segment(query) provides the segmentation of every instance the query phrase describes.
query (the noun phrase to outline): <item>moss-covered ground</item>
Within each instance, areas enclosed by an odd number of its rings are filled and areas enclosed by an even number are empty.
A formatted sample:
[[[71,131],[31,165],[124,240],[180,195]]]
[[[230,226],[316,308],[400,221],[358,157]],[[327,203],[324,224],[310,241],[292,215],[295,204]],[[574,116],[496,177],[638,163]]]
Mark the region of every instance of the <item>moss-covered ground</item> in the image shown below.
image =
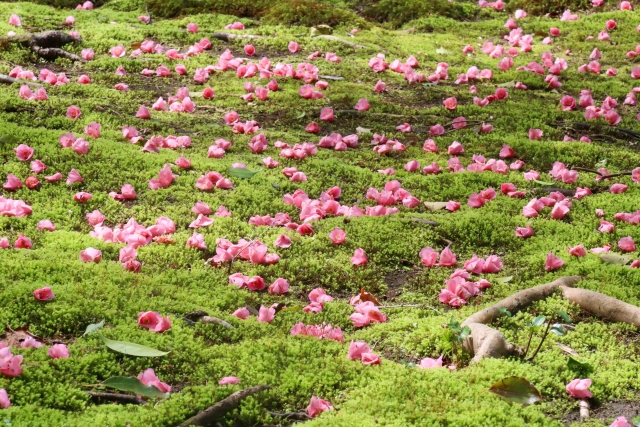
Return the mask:
[[[353,26],[336,26],[333,34],[367,46],[359,50],[334,41],[311,38],[308,27],[275,25],[221,14],[201,14],[143,24],[127,2],[116,0],[90,11],[62,9],[28,3],[0,3],[0,34],[62,28],[67,15],[74,15],[82,43],[68,50],[94,49],[94,61],[44,63],[27,50],[6,44],[0,49],[0,74],[17,67],[65,72],[71,83],[47,87],[48,101],[28,101],[18,97],[19,85],[0,85],[0,135],[11,135],[0,148],[2,180],[9,172],[24,180],[30,175],[29,164],[15,159],[15,141],[31,146],[48,168],[45,175],[77,169],[85,181],[71,186],[43,181],[37,190],[21,189],[4,195],[31,204],[34,213],[24,218],[0,217],[0,235],[12,242],[22,233],[33,241],[32,250],[0,249],[0,323],[14,329],[26,326],[46,343],[41,349],[11,349],[24,357],[24,372],[16,378],[0,377],[0,387],[7,390],[13,406],[0,411],[0,421],[12,426],[173,426],[238,389],[265,383],[275,388],[245,400],[239,409],[227,416],[222,425],[288,425],[266,412],[303,411],[313,394],[328,400],[339,410],[326,412],[307,424],[315,426],[561,426],[577,405],[564,388],[577,374],[567,367],[568,356],[554,341],[567,345],[593,366],[593,405],[638,399],[640,341],[636,329],[589,316],[559,298],[549,299],[496,325],[515,345],[526,345],[525,321],[560,308],[572,314],[574,328],[565,336],[547,340],[533,362],[489,359],[467,367],[468,357],[453,345],[445,325],[452,317],[458,320],[513,293],[567,275],[583,275],[580,286],[640,305],[640,277],[637,269],[602,262],[597,256],[570,257],[566,247],[582,244],[588,249],[609,244],[618,254],[617,240],[628,235],[640,242],[639,226],[613,220],[614,213],[637,211],[640,189],[627,175],[610,182],[594,181],[595,174],[581,172],[575,184],[553,183],[560,188],[589,187],[595,194],[574,202],[567,218],[551,220],[547,209],[536,219],[523,218],[522,208],[541,185],[524,180],[522,171],[537,169],[545,182],[554,161],[593,169],[603,162],[611,172],[630,170],[640,165],[638,148],[627,141],[600,137],[600,131],[570,133],[573,138],[589,135],[593,143],[562,142],[565,132],[554,125],[558,120],[583,122],[584,110],[560,111],[559,98],[590,88],[598,105],[608,96],[617,99],[622,128],[639,130],[636,108],[621,103],[636,83],[629,77],[635,61],[624,56],[637,45],[640,12],[612,10],[580,16],[575,22],[535,16],[517,21],[526,34],[535,34],[532,52],[518,55],[511,70],[504,72],[481,49],[483,42],[504,43],[506,13],[487,13],[488,19],[463,23],[443,17],[421,17],[405,26],[413,31],[392,31],[366,23],[353,39],[346,34]],[[265,85],[267,80],[237,78],[234,72],[213,72],[204,86],[192,80],[196,69],[215,64],[225,48],[241,58],[244,42],[212,40],[212,50],[177,62],[156,53],[130,59],[131,45],[150,39],[180,51],[237,19],[245,23],[245,33],[267,36],[253,42],[257,57],[296,66],[315,50],[324,55],[314,61],[320,75],[344,78],[330,83],[323,99],[309,100],[299,97],[300,79],[277,78],[280,89],[264,101],[245,102],[241,98],[245,81]],[[286,212],[297,222],[300,210],[283,202],[283,196],[301,188],[313,199],[332,186],[342,187],[341,205],[375,206],[365,195],[370,186],[380,189],[394,178],[422,202],[455,200],[463,204],[459,212],[429,211],[422,205],[386,217],[328,217],[311,223],[315,234],[306,237],[280,227],[256,227],[247,223],[251,216]],[[438,294],[454,268],[422,268],[418,252],[427,245],[441,251],[449,243],[460,264],[473,256],[500,255],[505,265],[499,274],[483,275],[493,286],[458,310],[439,303]],[[123,270],[117,256],[122,244],[106,243],[90,236],[86,213],[99,209],[111,228],[132,218],[148,227],[163,215],[175,221],[174,244],[153,243],[138,249],[142,270],[137,274]],[[274,266],[235,261],[231,272],[262,276],[268,285],[281,276],[292,285],[283,297],[228,285],[229,270],[204,264],[215,252],[216,238],[248,239],[257,237],[281,258]],[[136,376],[150,366],[175,392],[159,405],[130,406],[94,403],[86,393],[111,376]],[[340,152],[322,148],[302,161],[280,158],[273,142],[315,142],[328,133],[354,134],[358,126],[406,143],[407,150],[379,157],[371,148],[371,133],[360,134],[360,146]],[[511,145],[526,167],[506,174],[447,171],[447,148],[455,139],[466,147],[460,161],[467,167],[474,153],[497,159],[503,144]],[[379,52],[389,61],[416,56],[420,73],[432,74],[438,62],[448,62],[450,79],[436,85],[410,84],[395,72],[374,73],[366,63]],[[349,299],[363,287],[386,305],[424,304],[428,306],[385,309],[389,321],[354,330]],[[540,390],[545,400],[530,407],[511,404],[483,391],[510,374],[526,377]],[[196,110],[193,114],[151,111],[151,121],[135,118],[138,108],[174,94],[181,86],[200,93],[206,85],[216,91],[214,100],[195,96]],[[145,135],[190,135],[193,144],[187,149],[145,153],[122,137],[121,126],[134,126]],[[233,214],[197,231],[203,234],[209,250],[185,248],[197,199],[213,207],[226,206]],[[106,349],[97,333],[82,337],[87,325],[105,320],[102,336],[172,351],[161,358],[135,358]],[[492,80],[477,82],[478,96],[485,97],[502,85],[509,91],[508,99],[477,107],[467,85],[454,85],[452,80],[472,66],[494,70]],[[481,135],[470,128],[435,138],[439,154],[422,150],[430,125],[448,123],[458,116],[492,123],[494,131]],[[234,189],[203,192],[195,187],[197,178],[213,169],[229,177],[227,169],[237,161],[260,173],[250,179],[232,178]],[[548,89],[543,76],[515,68],[539,59],[544,51],[566,58],[569,68],[560,75],[561,89]],[[234,134],[222,117],[233,109],[245,120],[257,120],[270,145],[264,154],[252,154],[247,145],[252,135]],[[82,136],[84,127],[95,120],[103,129],[85,156],[60,147],[58,138],[69,131]],[[523,200],[500,195],[479,210],[466,206],[470,194],[508,182],[528,193]],[[297,322],[338,325],[344,331],[346,343],[288,334]],[[281,303],[291,307],[278,313],[270,324],[230,316],[239,307]],[[182,153],[192,160],[192,170],[171,169],[180,176],[167,188],[149,190],[148,183],[166,163],[173,164]],[[350,340],[364,340],[383,358],[380,366],[366,366],[346,358]],[[158,334],[137,326],[137,314],[154,310],[172,318],[172,329]],[[302,313],[309,291],[320,286],[337,299],[317,314]],[[216,325],[189,325],[180,316],[201,309],[234,325],[233,331]],[[602,75],[576,72],[595,47],[602,51]],[[414,159],[424,166],[436,161],[445,172],[436,176],[404,171],[403,164]],[[459,369],[417,369],[409,363],[441,355]],[[223,159],[207,158],[207,148],[219,137],[234,142]],[[137,199],[122,203],[108,196],[126,183],[135,186]],[[53,360],[45,350],[56,341],[69,345],[71,357]],[[100,263],[82,263],[77,254],[88,246],[102,250]],[[307,182],[289,182],[280,169],[295,166],[307,175]],[[548,251],[566,261],[561,269],[548,273],[543,269]],[[617,226],[612,234],[598,232],[598,208]],[[166,64],[172,72],[170,77],[142,77],[140,72]],[[48,303],[34,299],[33,290],[50,285],[56,298]],[[609,18],[618,22],[609,43],[596,39]],[[333,245],[327,234],[337,226],[347,232],[346,244]],[[349,262],[356,248],[364,248],[369,264],[355,267]],[[335,122],[319,122],[320,109],[330,106],[337,112]],[[281,232],[290,235],[293,245],[283,250],[272,243]],[[516,238],[514,228],[527,225],[536,229],[530,239]],[[551,26],[561,30],[553,45],[540,44]],[[349,112],[360,98],[368,98],[371,110],[359,113]],[[39,232],[35,225],[46,218],[58,227],[55,232]],[[627,193],[613,195],[607,190],[614,181],[629,185]],[[242,380],[237,386],[218,386],[219,379],[233,374]],[[83,115],[75,121],[64,116],[70,104],[80,107]],[[82,205],[72,199],[77,191],[91,192],[93,199]],[[123,58],[111,58],[109,48],[122,44],[128,52]],[[459,101],[456,111],[446,111],[441,102],[452,95]],[[281,162],[281,167],[266,169],[260,160],[268,155]],[[12,12],[22,17],[22,29],[6,24]],[[304,132],[312,119],[321,124],[318,136]],[[530,127],[545,131],[541,141],[527,138]],[[388,93],[372,92],[378,78],[386,82]],[[338,64],[323,59],[326,52],[334,52],[343,60]],[[293,55],[286,47],[293,39],[304,48]],[[415,128],[410,134],[395,131],[405,121]],[[200,25],[197,35],[185,31],[189,21]],[[172,71],[178,62],[188,69],[184,77]],[[82,73],[92,78],[89,86],[76,83]],[[387,167],[397,170],[393,178],[376,172]],[[120,81],[131,87],[127,93],[112,89]],[[587,425],[610,425],[614,415]],[[461,53],[465,44],[476,48],[474,56]],[[525,92],[511,87],[518,80],[529,87]],[[618,70],[615,78],[603,74],[611,66]],[[437,228],[413,219],[437,220]],[[113,74],[121,64],[128,75]],[[493,279],[512,276],[505,284]]]

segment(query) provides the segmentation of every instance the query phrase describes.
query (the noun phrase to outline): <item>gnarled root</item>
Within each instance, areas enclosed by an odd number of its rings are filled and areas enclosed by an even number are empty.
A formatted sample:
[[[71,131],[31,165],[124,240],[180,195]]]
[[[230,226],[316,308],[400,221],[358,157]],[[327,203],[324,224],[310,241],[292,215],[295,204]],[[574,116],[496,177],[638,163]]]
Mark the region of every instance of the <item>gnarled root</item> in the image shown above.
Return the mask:
[[[584,289],[576,288],[572,288],[565,286],[560,286],[563,296],[570,301],[580,306],[582,310],[593,314],[603,319],[615,322],[621,322],[640,327],[640,307],[630,304],[600,293]]]
[[[82,61],[82,58],[63,49],[62,46],[71,43],[78,42],[81,40],[64,32],[54,30],[33,34],[25,34],[3,37],[0,38],[0,45],[8,43],[13,43],[29,49],[38,56],[50,61],[59,58],[63,58],[75,61]]]
[[[470,363],[476,363],[485,357],[498,358],[513,355],[521,355],[519,350],[505,339],[502,333],[486,325],[500,316],[499,309],[504,308],[513,312],[517,311],[536,301],[544,299],[553,294],[555,290],[561,287],[568,289],[580,280],[580,276],[565,276],[552,282],[521,291],[504,299],[493,305],[470,316],[461,325],[471,328],[471,334],[463,343],[464,348],[474,356]]]
[[[211,426],[222,417],[239,406],[242,401],[246,398],[261,391],[271,388],[269,385],[259,385],[257,386],[251,387],[236,392],[206,409],[201,411],[197,414],[180,424],[178,427],[199,426]]]

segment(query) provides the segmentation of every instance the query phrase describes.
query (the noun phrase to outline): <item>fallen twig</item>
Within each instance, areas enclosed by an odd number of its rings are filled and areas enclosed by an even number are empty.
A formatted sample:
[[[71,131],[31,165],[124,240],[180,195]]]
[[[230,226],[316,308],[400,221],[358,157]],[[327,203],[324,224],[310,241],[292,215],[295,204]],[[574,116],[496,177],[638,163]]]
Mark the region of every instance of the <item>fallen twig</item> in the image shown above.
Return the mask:
[[[259,385],[235,392],[226,398],[203,410],[194,416],[181,423],[178,427],[199,426],[211,426],[222,417],[239,406],[244,399],[254,394],[271,388],[271,386],[265,385]]]
[[[38,87],[42,87],[42,85],[38,83],[27,80],[25,80],[14,78],[10,76],[2,74],[0,74],[0,83],[12,84],[15,83],[25,84]]]
[[[423,307],[429,309],[430,309],[436,312],[441,313],[439,310],[434,307],[424,304],[399,304],[401,305],[381,306],[376,307],[379,309],[401,308],[412,308]]]
[[[148,402],[138,397],[139,396],[112,393],[98,392],[84,391],[94,399],[101,399],[108,400],[121,403],[130,404],[144,404],[148,403]]]
[[[194,325],[198,322],[206,324],[215,324],[231,329],[235,329],[232,325],[225,321],[216,317],[209,316],[207,312],[203,310],[196,310],[185,315],[183,318]]]
[[[14,43],[29,49],[38,56],[51,61],[59,58],[63,58],[75,61],[83,61],[82,58],[63,49],[62,46],[71,43],[79,42],[81,40],[62,31],[54,30],[33,34],[24,34],[2,37],[0,39],[0,44],[5,43]]]
[[[573,169],[577,171],[581,171],[588,172],[596,174],[600,176],[602,180],[615,177],[624,176],[630,176],[632,175],[632,171],[625,171],[617,173],[609,174],[604,174],[596,170],[591,169],[587,168],[577,167],[573,167],[570,169]]]

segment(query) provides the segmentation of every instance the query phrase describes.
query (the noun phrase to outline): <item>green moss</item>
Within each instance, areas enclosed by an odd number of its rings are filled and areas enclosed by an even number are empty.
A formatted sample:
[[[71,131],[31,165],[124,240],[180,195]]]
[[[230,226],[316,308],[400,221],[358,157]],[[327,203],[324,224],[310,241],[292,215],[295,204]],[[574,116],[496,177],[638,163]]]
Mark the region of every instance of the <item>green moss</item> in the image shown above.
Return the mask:
[[[617,180],[630,186],[626,194],[612,195],[592,174],[582,173],[575,185],[553,184],[563,188],[590,187],[595,195],[574,202],[565,220],[550,220],[548,208],[536,219],[525,219],[520,211],[538,187],[513,170],[506,175],[465,172],[430,176],[406,172],[401,166],[414,158],[424,165],[436,162],[446,170],[446,149],[455,139],[466,147],[460,161],[467,166],[473,153],[496,159],[503,143],[512,146],[528,168],[545,175],[555,161],[591,168],[605,159],[611,171],[630,170],[640,163],[638,151],[623,141],[564,144],[556,120],[583,121],[582,111],[564,112],[556,109],[563,93],[578,97],[580,89],[591,88],[598,103],[608,94],[621,102],[635,84],[629,75],[634,63],[623,56],[637,45],[637,12],[618,11],[582,16],[577,23],[532,17],[519,21],[526,35],[558,27],[563,35],[551,46],[542,46],[538,34],[533,52],[515,57],[516,67],[538,59],[545,50],[557,56],[571,48],[560,91],[549,90],[540,77],[524,71],[496,71],[493,80],[478,85],[478,96],[488,96],[499,85],[507,85],[510,97],[485,108],[476,107],[466,86],[455,86],[450,81],[473,65],[496,70],[496,61],[480,53],[468,58],[460,52],[469,43],[479,51],[483,42],[503,43],[505,14],[483,10],[470,3],[375,3],[362,8],[367,19],[385,19],[389,26],[415,27],[415,33],[391,31],[371,25],[347,10],[360,9],[352,2],[306,2],[286,3],[206,2],[195,13],[191,2],[150,2],[151,26],[136,19],[145,11],[142,1],[114,0],[93,11],[73,11],[29,3],[0,3],[0,32],[55,29],[72,13],[84,43],[69,50],[95,49],[96,59],[80,64],[39,62],[29,51],[3,46],[0,73],[8,73],[14,65],[67,72],[73,83],[46,88],[50,100],[36,103],[19,99],[17,85],[0,87],[0,134],[10,134],[36,149],[36,156],[49,166],[45,175],[77,169],[86,181],[67,187],[64,181],[4,194],[32,205],[35,212],[27,218],[0,217],[0,235],[14,241],[21,232],[33,239],[33,250],[0,250],[0,323],[15,328],[26,325],[47,344],[42,349],[14,349],[25,357],[25,372],[15,379],[0,378],[14,405],[0,414],[14,426],[172,426],[242,387],[264,383],[276,388],[248,399],[220,423],[224,426],[278,424],[267,412],[303,411],[312,395],[323,397],[341,409],[312,420],[309,425],[352,426],[510,425],[559,426],[576,405],[563,388],[575,375],[555,340],[573,348],[596,369],[592,375],[595,401],[636,398],[638,349],[635,328],[594,319],[557,296],[494,324],[516,345],[526,346],[525,321],[560,308],[573,316],[575,328],[565,336],[548,340],[532,364],[517,360],[487,360],[471,367],[442,324],[465,317],[515,292],[573,273],[583,276],[580,286],[640,305],[640,279],[632,268],[607,264],[592,255],[580,259],[568,256],[565,248],[581,243],[590,248],[615,243],[627,234],[640,241],[638,226],[620,222],[612,235],[596,232],[599,222],[594,209],[603,209],[609,221],[616,212],[635,212],[639,188],[628,176]],[[343,62],[315,61],[322,75],[344,77],[331,82],[322,100],[303,100],[298,96],[299,80],[277,78],[281,90],[270,94],[268,100],[248,104],[240,99],[245,81],[264,86],[265,79],[238,79],[234,73],[215,72],[204,86],[191,80],[195,70],[214,63],[225,48],[240,57],[245,41],[214,41],[211,53],[175,62],[161,55],[116,59],[107,54],[112,45],[122,44],[130,54],[133,44],[149,39],[182,50],[239,18],[251,33],[268,37],[252,41],[258,58],[297,65],[312,51],[335,52]],[[421,201],[460,201],[460,212],[430,211],[421,206],[388,217],[328,218],[312,222],[313,237],[280,228],[248,225],[251,216],[286,212],[298,223],[300,210],[283,202],[283,196],[302,188],[312,199],[336,184],[342,188],[341,205],[374,206],[364,195],[371,186],[380,189],[393,178]],[[494,285],[457,311],[436,301],[453,268],[421,268],[418,252],[427,245],[440,250],[449,244],[461,263],[472,256],[500,255],[506,265],[501,273],[482,275]],[[148,227],[163,215],[176,222],[173,244],[153,244],[139,248],[140,274],[123,271],[118,260],[119,245],[92,238],[85,214],[99,208],[111,228],[132,218]],[[204,265],[215,252],[215,239],[257,238],[282,257],[278,265],[264,266],[236,260],[230,271],[262,276],[268,284],[282,276],[292,288],[285,297],[228,286],[228,270]],[[324,149],[302,161],[279,158],[273,142],[318,142],[320,136],[303,131],[326,105],[336,109],[336,121],[320,123],[321,133],[353,134],[358,126],[402,140],[408,150],[380,157],[370,149],[371,133],[360,134],[360,146],[342,153]],[[113,375],[135,376],[150,367],[175,390],[170,398],[156,406],[97,405],[83,393]],[[388,61],[416,56],[419,71],[429,75],[442,60],[450,64],[450,79],[435,86],[410,85],[397,73],[373,74],[366,62],[380,51]],[[383,359],[382,366],[368,366],[346,359],[348,344],[288,334],[297,322],[338,326],[347,340],[366,340]],[[505,375],[524,375],[540,389],[546,401],[528,408],[508,404],[483,391]],[[197,94],[207,85],[217,93],[212,101],[193,96],[198,107],[193,115],[152,111],[152,121],[135,119],[136,110],[185,86]],[[425,306],[383,309],[390,321],[355,330],[348,300],[364,286],[386,305],[421,304]],[[105,319],[105,337],[135,342],[172,352],[157,360],[124,356],[106,349],[97,335],[81,337],[87,325]],[[135,126],[145,135],[190,135],[192,148],[145,153],[121,137],[123,125]],[[496,130],[484,135],[465,129],[436,139],[440,153],[426,153],[421,147],[430,126],[460,117],[491,121]],[[232,218],[215,218],[213,226],[201,228],[208,250],[185,248],[196,200],[230,209]],[[233,178],[234,190],[197,191],[196,178],[213,169],[224,174],[234,161],[261,172],[249,180]],[[234,134],[222,117],[232,109],[244,120],[257,119],[270,144],[262,155],[251,154],[247,146],[252,136]],[[500,195],[480,210],[466,206],[469,194],[510,181],[528,194],[524,200]],[[58,136],[69,131],[79,136],[92,120],[103,124],[100,138],[91,140],[87,156],[59,147]],[[368,48],[356,50],[338,42],[311,38],[308,26],[323,22],[338,26],[334,33],[340,37],[354,26],[362,30],[354,39]],[[283,302],[288,306],[269,324],[237,319],[230,313],[246,304],[255,308]],[[180,177],[168,188],[151,191],[147,182],[182,154],[192,159],[192,171],[173,169]],[[0,145],[0,175],[30,176],[29,164],[17,161],[13,143]],[[603,52],[603,66],[618,69],[617,79],[575,72],[596,45]],[[173,327],[161,335],[136,326],[137,313],[152,310],[171,316]],[[316,315],[302,312],[310,290],[321,286],[338,299]],[[266,169],[260,160],[268,155],[307,173],[308,182],[292,183],[277,169]],[[232,324],[235,329],[199,324],[191,326],[181,318],[192,310],[203,310]],[[459,369],[418,370],[409,364],[442,354]],[[163,64],[172,70],[180,61],[189,74],[146,78],[140,72]],[[599,32],[608,18],[618,21],[611,45],[584,39]],[[207,148],[219,137],[234,142],[224,159],[206,158]],[[69,344],[71,359],[51,360],[45,351],[56,340]],[[128,203],[114,202],[107,194],[132,183],[138,198]],[[77,253],[90,246],[103,251],[101,263],[82,264]],[[544,259],[549,251],[563,258],[566,265],[554,273],[544,272]],[[639,129],[635,110],[620,106],[623,128]],[[34,300],[32,291],[50,285],[57,297],[48,303]],[[369,263],[355,268],[349,261],[357,247],[365,249]],[[347,242],[334,246],[327,235],[337,226],[347,232]],[[515,238],[514,228],[531,224],[536,234],[527,240]],[[369,98],[370,113],[349,113],[359,98]],[[242,379],[237,387],[219,387],[216,381],[231,374]],[[36,231],[38,220],[51,219],[58,229],[53,233]],[[273,241],[283,232],[294,241],[289,249],[276,248]],[[84,112],[78,121],[65,118],[66,109],[74,103]],[[88,191],[95,197],[85,205],[72,202],[77,191]],[[18,12],[26,27],[10,28],[5,17]],[[458,110],[445,112],[441,100],[456,95]],[[545,131],[543,141],[530,141],[526,134],[531,127]],[[378,78],[386,82],[391,91],[378,95],[371,91]],[[286,47],[291,39],[300,42],[304,52],[292,55]],[[410,122],[416,131],[406,135],[395,130],[402,122]],[[74,82],[82,73],[90,76],[93,84],[81,86]],[[509,87],[516,80],[530,86],[526,93]],[[376,170],[395,167],[397,176],[387,178]],[[126,94],[112,89],[119,81],[131,86]],[[189,21],[200,25],[198,35],[185,31]],[[393,302],[384,299],[400,286],[401,292]],[[113,75],[120,64],[128,71],[126,77]],[[435,220],[437,228],[413,219]],[[393,283],[391,277],[405,277],[403,284]],[[507,284],[495,279],[513,275]],[[161,16],[184,16],[168,21]]]

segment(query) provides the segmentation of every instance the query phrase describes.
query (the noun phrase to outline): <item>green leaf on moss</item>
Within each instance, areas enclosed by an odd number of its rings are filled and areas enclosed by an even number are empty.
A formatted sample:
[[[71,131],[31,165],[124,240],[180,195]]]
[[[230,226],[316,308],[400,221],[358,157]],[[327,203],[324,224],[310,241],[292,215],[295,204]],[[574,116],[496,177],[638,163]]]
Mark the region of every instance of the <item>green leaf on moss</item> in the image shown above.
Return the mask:
[[[509,402],[522,404],[525,407],[543,399],[540,393],[529,381],[524,378],[515,376],[511,376],[501,380],[492,385],[488,392],[492,393],[504,399]]]
[[[237,177],[238,178],[249,179],[256,175],[257,173],[261,172],[261,169],[256,171],[251,171],[247,169],[243,168],[229,168],[228,170],[231,176]]]
[[[555,184],[552,182],[548,182],[537,180],[533,180],[534,183],[545,186],[551,186]]]
[[[613,264],[618,265],[625,265],[630,262],[631,258],[631,257],[626,255],[610,254],[602,254],[599,256],[602,261]]]
[[[149,347],[134,343],[122,341],[118,341],[112,340],[102,337],[103,341],[107,347],[117,352],[129,355],[143,357],[155,357],[164,356],[170,352],[165,352]]]
[[[121,377],[113,377],[105,380],[103,384],[108,387],[123,391],[130,392],[140,396],[151,398],[159,398],[166,395],[154,386],[148,386],[143,384],[139,379],[132,377]]]
[[[584,375],[585,376],[593,372],[593,368],[591,364],[587,362],[581,362],[577,360],[572,357],[569,357],[567,364],[568,369]]]
[[[94,324],[92,324],[88,325],[83,335],[84,336],[85,336],[103,328],[104,326],[104,320],[101,321],[101,322]]]

